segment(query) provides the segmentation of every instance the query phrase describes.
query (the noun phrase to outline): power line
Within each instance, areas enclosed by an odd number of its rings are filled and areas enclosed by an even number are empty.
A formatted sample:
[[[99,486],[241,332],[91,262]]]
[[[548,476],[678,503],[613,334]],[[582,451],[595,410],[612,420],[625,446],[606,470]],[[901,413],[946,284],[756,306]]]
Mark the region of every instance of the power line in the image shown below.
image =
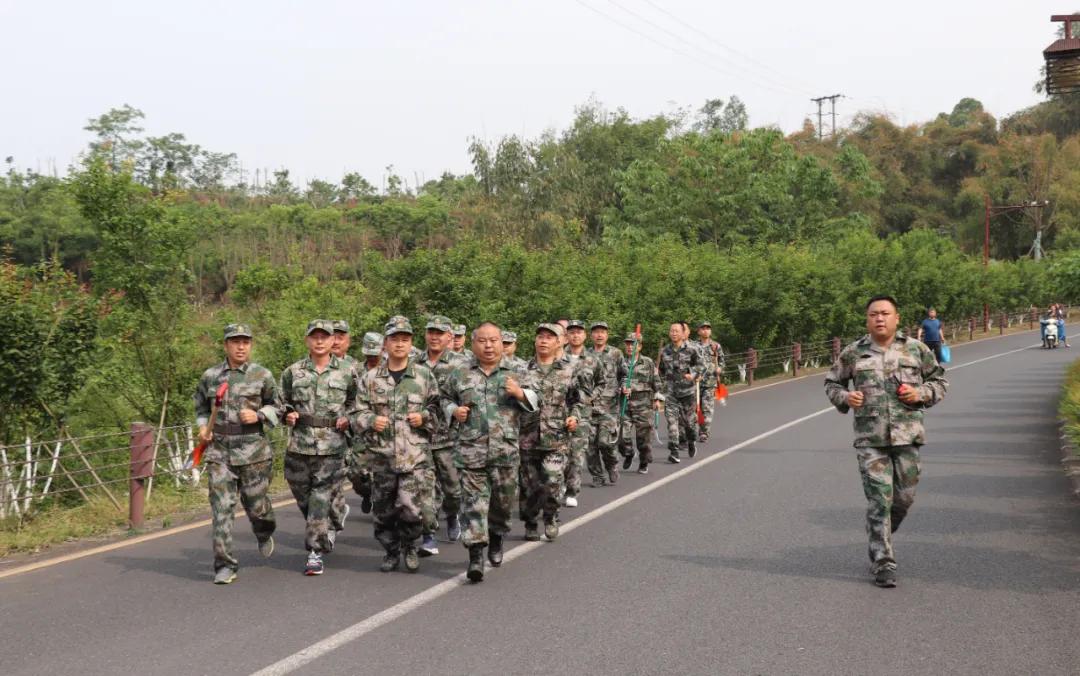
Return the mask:
[[[696,49],[712,58],[720,60],[738,69],[745,70],[745,67],[718,53],[704,48],[688,41],[685,37],[670,30],[656,23],[639,13],[627,7],[616,0],[606,0],[611,4],[642,22],[664,33],[690,48]],[[747,75],[756,78],[756,83],[745,76],[742,78],[760,85],[764,82],[786,90],[786,93],[798,94],[799,92],[790,88],[784,83],[763,75],[746,71]],[[737,73],[732,75],[740,77]]]
[[[659,46],[686,58],[693,60],[706,67],[727,76],[739,78],[739,76],[718,67],[714,64],[699,58],[695,55],[684,51],[676,47],[669,45],[642,31],[633,26],[605,13],[581,0],[574,0],[580,5],[606,19],[642,37]],[[789,93],[757,82],[758,86],[783,94]]]
[[[835,103],[837,99],[843,96],[842,94],[834,94],[809,99],[817,104],[818,108],[817,112],[818,122],[817,128],[819,141],[822,140],[822,130],[823,124],[822,120],[823,112],[822,110],[823,102],[827,100],[831,102],[832,130],[831,137],[835,139],[836,127],[836,116]]]
[[[703,37],[714,44],[727,51],[738,56],[746,61],[783,78],[791,77],[782,72],[727,45],[696,27],[680,18],[668,10],[661,6],[651,0],[642,0],[647,4],[679,24]],[[811,90],[799,88],[800,93],[808,94]]]

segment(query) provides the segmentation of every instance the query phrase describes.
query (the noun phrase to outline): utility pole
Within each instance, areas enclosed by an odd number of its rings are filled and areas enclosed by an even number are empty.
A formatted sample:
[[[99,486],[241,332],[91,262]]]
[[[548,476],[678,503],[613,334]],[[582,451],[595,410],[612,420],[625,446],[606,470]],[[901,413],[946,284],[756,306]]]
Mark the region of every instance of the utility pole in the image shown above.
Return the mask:
[[[823,102],[829,100],[831,105],[832,127],[831,137],[835,139],[836,127],[836,112],[835,107],[836,99],[842,97],[842,94],[835,94],[809,99],[816,103],[818,107],[817,118],[818,116],[818,140],[822,141],[823,113]]]
[[[1033,209],[1037,210],[1047,208],[1049,203],[1046,199],[1041,202],[1034,200],[1025,204],[1003,205],[992,205],[989,193],[984,196],[984,239],[983,256],[984,272],[988,270],[990,242],[990,223],[992,214]],[[1036,226],[1037,230],[1036,246],[1041,255],[1041,212],[1037,212]],[[988,303],[984,302],[983,321],[984,331],[989,331],[989,312]]]

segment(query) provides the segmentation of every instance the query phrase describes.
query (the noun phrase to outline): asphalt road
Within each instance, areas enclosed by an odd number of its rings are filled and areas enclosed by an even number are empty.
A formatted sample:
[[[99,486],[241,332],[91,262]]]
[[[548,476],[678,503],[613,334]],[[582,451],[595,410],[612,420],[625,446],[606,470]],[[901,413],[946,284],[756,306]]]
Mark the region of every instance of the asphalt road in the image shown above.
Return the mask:
[[[329,674],[406,673],[481,674],[860,674],[885,671],[909,674],[1080,674],[1080,509],[1060,471],[1055,411],[1062,371],[1077,352],[1037,350],[1033,333],[954,347],[948,399],[929,413],[923,474],[914,508],[896,537],[900,587],[885,591],[870,584],[863,519],[864,503],[853,449],[850,417],[827,411],[820,375],[740,394],[717,411],[713,439],[699,458],[674,467],[661,461],[647,477],[627,473],[616,487],[584,490],[581,508],[564,511],[565,532],[555,543],[521,544],[519,523],[508,562],[479,585],[461,583],[467,554],[462,546],[448,544],[415,575],[378,573],[381,554],[357,506],[322,578],[303,577],[302,524],[295,506],[279,508],[278,553],[262,561],[244,519],[237,519],[241,578],[228,588],[211,585],[209,530],[191,531],[0,580],[0,671],[7,676],[44,673],[247,674],[263,669]]]

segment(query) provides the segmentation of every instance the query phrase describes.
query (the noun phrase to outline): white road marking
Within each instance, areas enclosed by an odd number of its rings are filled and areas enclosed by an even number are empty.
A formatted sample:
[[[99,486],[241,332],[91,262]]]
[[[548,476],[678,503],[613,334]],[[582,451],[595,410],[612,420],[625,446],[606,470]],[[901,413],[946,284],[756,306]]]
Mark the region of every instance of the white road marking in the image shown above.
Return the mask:
[[[430,602],[438,599],[468,583],[464,573],[437,584],[382,611],[344,629],[254,673],[253,676],[277,676],[291,673],[346,644],[359,638]],[[786,423],[738,443],[592,510],[562,525],[560,535],[570,532],[676,480],[701,469],[735,452],[835,409],[829,406]],[[542,542],[529,542],[509,550],[504,557],[504,565],[546,545]],[[1028,350],[1040,344],[1025,347],[1000,353],[951,367],[951,371]]]

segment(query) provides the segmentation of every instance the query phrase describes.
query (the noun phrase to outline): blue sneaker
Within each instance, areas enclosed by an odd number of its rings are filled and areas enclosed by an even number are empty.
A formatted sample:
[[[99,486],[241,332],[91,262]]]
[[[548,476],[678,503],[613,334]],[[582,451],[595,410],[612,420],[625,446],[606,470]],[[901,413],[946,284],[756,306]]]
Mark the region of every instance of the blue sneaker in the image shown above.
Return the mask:
[[[432,535],[428,534],[423,536],[421,544],[418,551],[419,555],[423,557],[427,557],[437,555],[439,551],[435,538]]]
[[[461,536],[461,530],[458,516],[455,514],[447,516],[447,537],[449,542],[457,542]]]

